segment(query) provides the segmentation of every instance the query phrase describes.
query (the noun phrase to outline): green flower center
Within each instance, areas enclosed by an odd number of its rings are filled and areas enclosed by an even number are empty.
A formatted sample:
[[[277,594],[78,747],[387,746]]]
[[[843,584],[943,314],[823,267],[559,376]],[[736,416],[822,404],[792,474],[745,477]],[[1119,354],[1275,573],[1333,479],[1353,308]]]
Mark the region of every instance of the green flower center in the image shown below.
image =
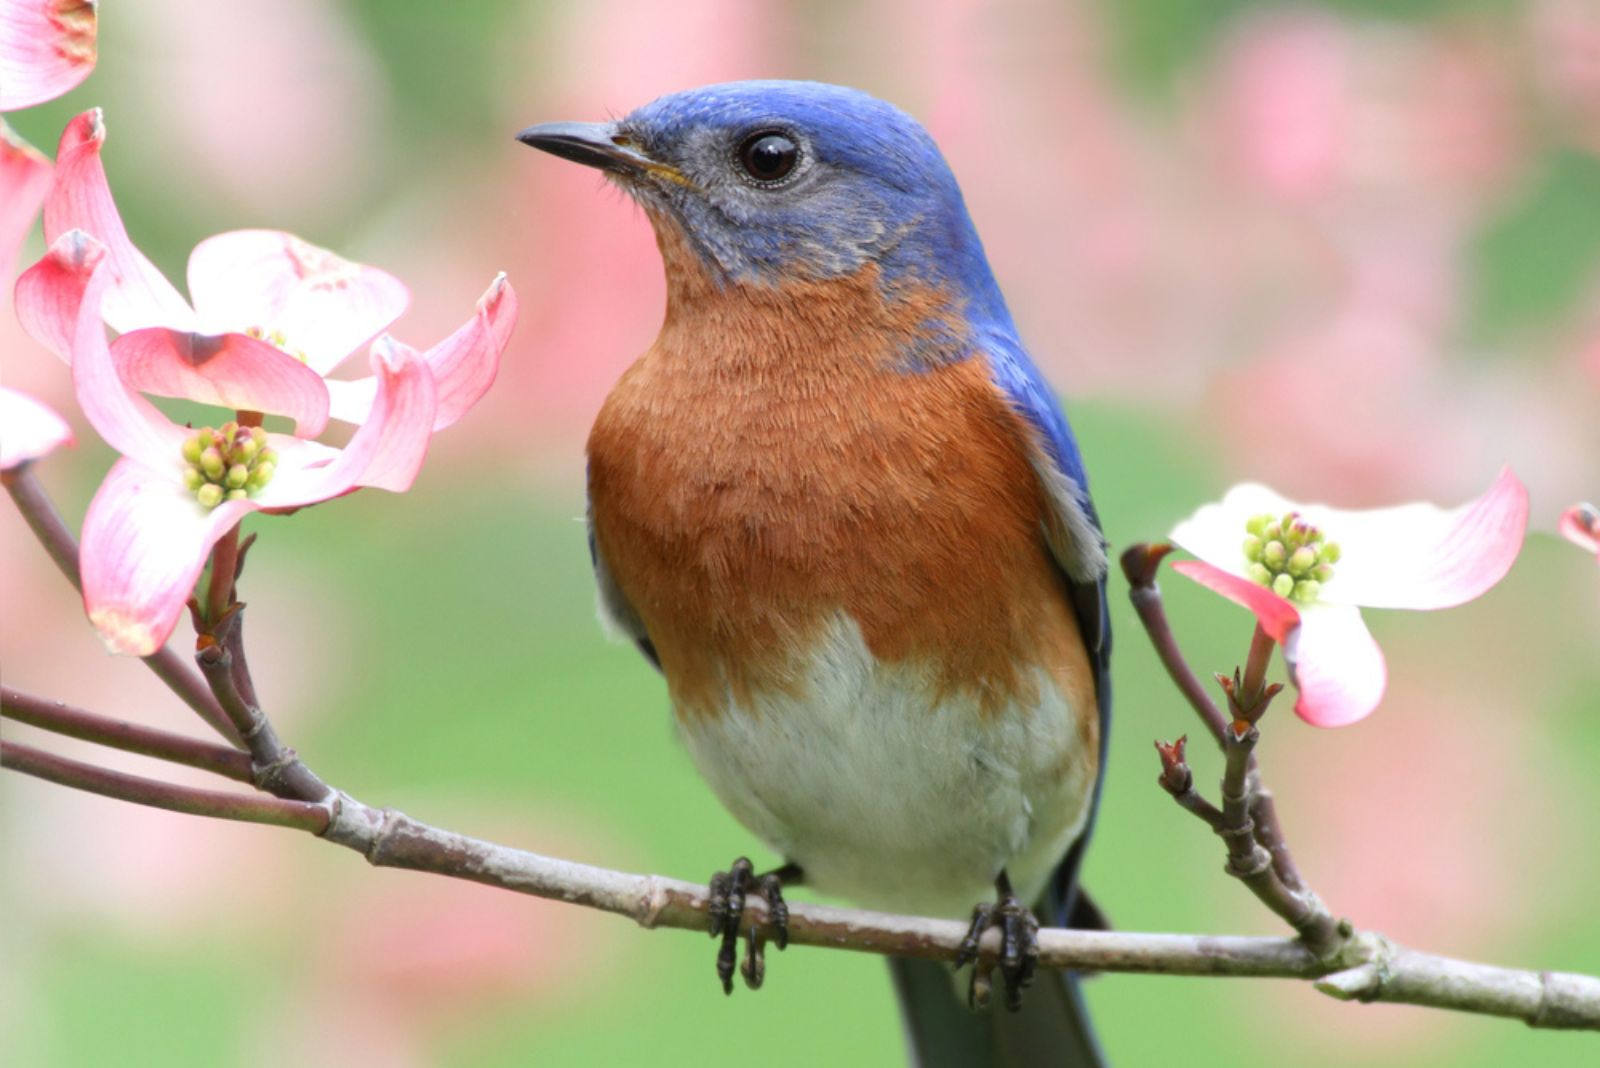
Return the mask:
[[[184,486],[194,494],[201,506],[209,510],[226,501],[247,498],[268,484],[274,475],[277,455],[267,444],[267,432],[260,427],[244,427],[230,420],[219,429],[204,427],[183,441],[181,450],[185,465],[183,476]]]
[[[1243,544],[1248,577],[1282,597],[1304,604],[1317,600],[1322,585],[1331,579],[1341,554],[1338,544],[1327,541],[1322,531],[1303,520],[1297,512],[1289,512],[1280,517],[1264,514],[1253,516],[1246,523],[1248,535]]]

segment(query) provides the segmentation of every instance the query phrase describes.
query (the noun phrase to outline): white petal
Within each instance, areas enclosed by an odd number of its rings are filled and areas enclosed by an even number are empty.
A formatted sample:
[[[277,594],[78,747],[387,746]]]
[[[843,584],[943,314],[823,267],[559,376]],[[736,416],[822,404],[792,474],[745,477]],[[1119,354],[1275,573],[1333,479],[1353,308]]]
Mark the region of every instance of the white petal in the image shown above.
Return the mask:
[[[1479,596],[1502,578],[1519,552],[1529,513],[1526,489],[1507,468],[1484,495],[1461,507],[1447,510],[1422,502],[1376,509],[1357,510],[1336,508],[1322,503],[1298,504],[1263,486],[1251,483],[1232,488],[1220,503],[1206,505],[1172,531],[1172,540],[1204,561],[1233,574],[1244,575],[1246,563],[1242,547],[1246,522],[1252,515],[1297,513],[1340,547],[1341,555],[1331,579],[1321,584],[1320,603],[1390,608],[1429,609],[1453,606]]]
[[[1324,602],[1386,608],[1435,609],[1461,604],[1484,593],[1506,574],[1520,550],[1528,518],[1528,492],[1507,468],[1484,495],[1455,509],[1443,509],[1425,502],[1363,511],[1344,511],[1320,505],[1302,506],[1301,513],[1340,546],[1342,554],[1332,579],[1322,586],[1320,597]]]
[[[1229,489],[1222,501],[1205,505],[1175,527],[1169,536],[1172,541],[1206,563],[1235,575],[1244,575],[1247,562],[1242,547],[1247,536],[1246,523],[1252,516],[1265,513],[1277,516],[1296,509],[1296,505],[1263,485],[1248,482]]]

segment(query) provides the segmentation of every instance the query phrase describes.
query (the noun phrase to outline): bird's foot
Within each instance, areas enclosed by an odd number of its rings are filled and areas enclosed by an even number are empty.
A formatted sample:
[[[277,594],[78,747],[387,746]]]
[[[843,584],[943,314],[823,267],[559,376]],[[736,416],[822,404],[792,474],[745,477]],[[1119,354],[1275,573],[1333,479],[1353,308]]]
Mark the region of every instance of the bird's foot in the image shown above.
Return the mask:
[[[1031,984],[1037,965],[1039,954],[1037,935],[1039,924],[1032,912],[1014,895],[1007,875],[1003,874],[997,880],[998,899],[996,903],[982,903],[975,907],[969,930],[962,943],[955,963],[957,968],[970,964],[974,965],[969,990],[969,1004],[973,1009],[986,1005],[989,999],[992,969],[997,963],[1003,980],[1006,1008],[1014,1012],[1020,1009],[1023,990]],[[991,926],[1001,931],[1001,948],[998,960],[986,963],[980,959],[980,939]]]
[[[785,949],[788,941],[788,910],[781,891],[784,883],[797,884],[803,874],[798,866],[790,864],[772,872],[756,875],[750,859],[739,857],[728,870],[712,876],[709,889],[710,932],[713,938],[720,936],[722,940],[717,959],[717,971],[725,993],[731,994],[737,954],[737,943],[747,896],[753,892],[766,902],[772,937],[779,950]],[[752,923],[746,929],[746,952],[739,970],[747,987],[758,990],[764,979],[764,934]]]

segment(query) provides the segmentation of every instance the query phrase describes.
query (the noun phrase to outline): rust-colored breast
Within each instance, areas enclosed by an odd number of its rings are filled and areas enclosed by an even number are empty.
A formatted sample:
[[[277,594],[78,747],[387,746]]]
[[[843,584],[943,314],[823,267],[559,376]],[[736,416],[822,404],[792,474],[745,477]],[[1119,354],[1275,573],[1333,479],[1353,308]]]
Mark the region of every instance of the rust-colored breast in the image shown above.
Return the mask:
[[[1030,465],[1028,432],[991,381],[981,356],[911,373],[902,368],[903,345],[950,311],[935,293],[910,293],[886,307],[873,266],[843,280],[797,283],[782,290],[716,289],[672,259],[687,254],[666,238],[670,291],[668,316],[657,342],[623,377],[602,408],[589,440],[589,492],[598,547],[654,643],[680,715],[716,714],[728,701],[775,689],[793,691],[826,623],[842,612],[857,622],[877,659],[925,664],[937,692],[972,691],[987,710],[1036,699],[1033,668],[1043,666],[1090,722],[1094,703],[1092,675],[1059,575],[1040,536],[1046,505]]]

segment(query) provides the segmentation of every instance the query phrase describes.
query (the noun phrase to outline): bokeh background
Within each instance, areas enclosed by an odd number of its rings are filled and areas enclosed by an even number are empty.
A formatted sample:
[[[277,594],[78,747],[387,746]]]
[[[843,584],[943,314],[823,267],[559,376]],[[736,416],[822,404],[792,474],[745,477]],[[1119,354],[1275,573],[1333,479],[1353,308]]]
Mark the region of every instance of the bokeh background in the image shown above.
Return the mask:
[[[672,4],[110,0],[102,6],[101,64],[86,84],[58,102],[7,118],[44,148],[77,110],[106,107],[108,170],[135,239],[176,279],[194,242],[224,228],[281,227],[402,276],[415,296],[398,336],[425,346],[464,318],[495,271],[509,271],[524,312],[498,386],[470,418],[440,437],[409,495],[370,491],[284,519],[259,518],[246,587],[259,686],[281,730],[325,777],[363,798],[474,834],[607,866],[700,879],[741,852],[774,861],[715,804],[673,737],[662,685],[638,656],[599,633],[582,530],[582,438],[601,397],[660,322],[664,285],[647,222],[594,174],[527,151],[511,135],[532,121],[617,115],[662,93],[714,80],[784,75],[853,83],[897,102],[925,121],[950,158],[1031,350],[1066,396],[1113,543],[1150,539],[1237,480],[1262,479],[1293,495],[1349,505],[1470,498],[1508,461],[1532,488],[1535,530],[1512,576],[1478,603],[1439,615],[1371,614],[1392,669],[1386,704],[1367,723],[1328,733],[1275,713],[1266,726],[1265,768],[1305,871],[1337,910],[1419,948],[1528,967],[1598,972],[1600,579],[1593,560],[1548,536],[1563,505],[1600,492],[1600,4],[1579,0],[1327,4],[687,0]],[[9,1064],[862,1064],[895,1063],[901,1038],[881,961],[799,948],[771,960],[766,990],[722,997],[708,940],[445,880],[369,869],[354,856],[293,834],[138,809],[0,775],[0,1027]],[[1595,1040],[1422,1010],[1340,1005],[1290,983],[1106,976],[1088,994],[1114,1061],[1409,1065],[1594,1064]],[[1152,739],[1193,730],[1130,615],[1117,583],[1117,714],[1103,815],[1085,878],[1123,929],[1275,933],[1272,917],[1221,872],[1222,850],[1156,788]],[[103,655],[67,589],[9,509],[0,509],[0,649],[6,681],[146,723],[200,730],[136,663]],[[22,336],[8,311],[0,324],[3,377],[72,413],[81,443],[41,467],[74,522],[112,458],[72,409],[64,368]],[[1245,652],[1246,615],[1172,577],[1165,584],[1175,623],[1198,668],[1227,669]],[[1214,783],[1218,763],[1198,745],[1197,772]]]

